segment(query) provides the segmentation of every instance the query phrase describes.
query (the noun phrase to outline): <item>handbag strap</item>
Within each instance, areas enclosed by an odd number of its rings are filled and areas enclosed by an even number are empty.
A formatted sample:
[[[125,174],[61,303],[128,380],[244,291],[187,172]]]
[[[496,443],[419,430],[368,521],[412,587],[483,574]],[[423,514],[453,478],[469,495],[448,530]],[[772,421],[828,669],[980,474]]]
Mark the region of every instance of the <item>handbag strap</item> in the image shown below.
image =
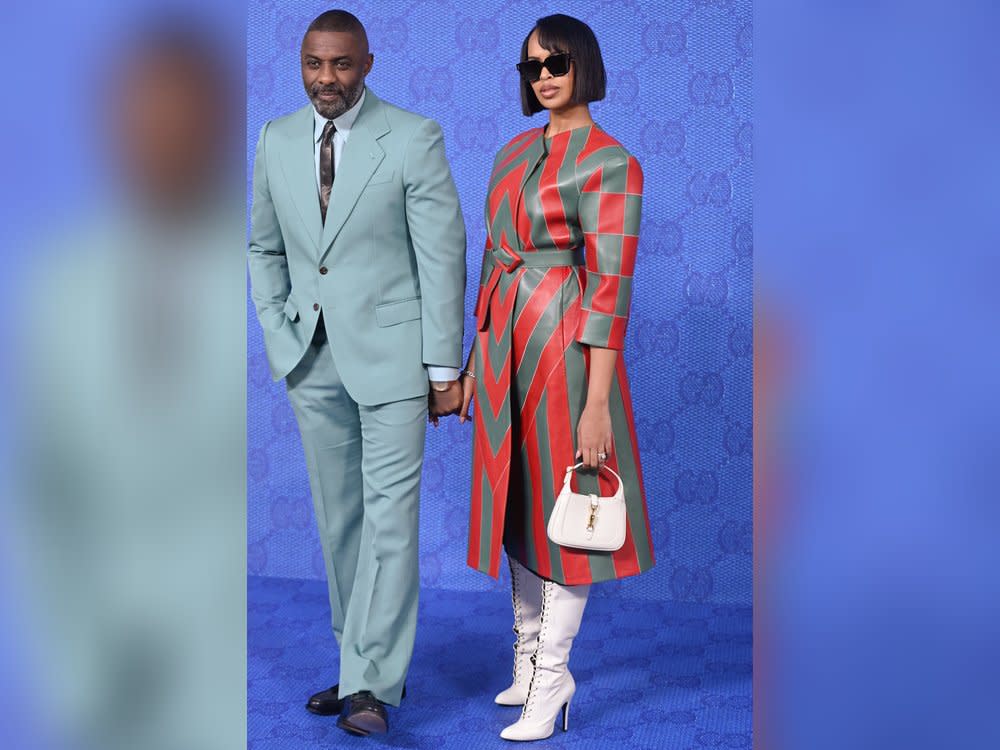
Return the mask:
[[[599,471],[603,469],[613,475],[618,480],[618,488],[612,497],[623,497],[623,483],[621,478],[615,471],[605,464],[598,466]],[[583,461],[574,465],[567,467],[566,473],[564,481],[564,486],[569,487],[572,477],[574,471],[584,466]]]

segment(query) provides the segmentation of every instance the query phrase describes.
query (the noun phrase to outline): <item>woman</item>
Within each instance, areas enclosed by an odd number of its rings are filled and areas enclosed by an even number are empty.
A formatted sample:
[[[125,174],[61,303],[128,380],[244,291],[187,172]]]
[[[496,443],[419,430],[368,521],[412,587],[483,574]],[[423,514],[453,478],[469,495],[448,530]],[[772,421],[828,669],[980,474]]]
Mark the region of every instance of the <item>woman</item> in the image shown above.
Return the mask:
[[[528,740],[549,737],[561,711],[565,731],[575,684],[566,666],[592,583],[638,574],[654,564],[629,392],[622,357],[640,220],[642,173],[637,160],[592,121],[587,103],[604,98],[606,77],[598,43],[588,25],[562,14],[541,18],[522,45],[520,65],[523,114],[549,110],[549,124],[518,135],[496,155],[485,206],[488,234],[476,310],[478,331],[463,377],[464,402],[460,420],[467,419],[470,400],[476,397],[469,565],[497,577],[503,543],[511,569],[516,640],[513,685],[495,698],[498,704],[523,706],[521,719],[500,733],[504,739]],[[591,469],[577,476],[579,492],[613,495],[616,481],[595,470],[605,462],[623,478],[629,527],[623,548],[611,554],[555,546],[546,536],[546,526],[567,467],[579,460]]]

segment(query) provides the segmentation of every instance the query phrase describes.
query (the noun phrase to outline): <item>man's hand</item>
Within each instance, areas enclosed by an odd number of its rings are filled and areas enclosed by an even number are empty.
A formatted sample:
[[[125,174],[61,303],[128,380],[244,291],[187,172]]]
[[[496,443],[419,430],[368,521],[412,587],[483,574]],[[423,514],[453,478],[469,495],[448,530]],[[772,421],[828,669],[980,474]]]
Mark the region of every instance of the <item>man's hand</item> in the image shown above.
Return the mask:
[[[437,426],[440,418],[450,415],[458,414],[462,407],[463,401],[463,391],[459,380],[444,383],[432,382],[428,398],[428,416],[431,423]]]

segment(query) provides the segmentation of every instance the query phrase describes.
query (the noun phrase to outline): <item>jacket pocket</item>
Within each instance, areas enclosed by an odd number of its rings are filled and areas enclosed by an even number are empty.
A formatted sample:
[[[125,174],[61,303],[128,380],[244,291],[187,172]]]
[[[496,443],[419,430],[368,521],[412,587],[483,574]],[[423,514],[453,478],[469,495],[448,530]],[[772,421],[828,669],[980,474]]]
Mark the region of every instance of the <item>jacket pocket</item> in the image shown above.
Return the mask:
[[[291,321],[295,321],[299,315],[297,307],[290,297],[286,301],[283,308],[284,313]]]
[[[389,182],[393,179],[395,173],[395,169],[384,169],[377,172],[372,176],[367,184],[372,185],[383,184]]]
[[[375,307],[376,322],[379,327],[386,327],[421,318],[421,297],[415,297],[409,299],[381,304]]]

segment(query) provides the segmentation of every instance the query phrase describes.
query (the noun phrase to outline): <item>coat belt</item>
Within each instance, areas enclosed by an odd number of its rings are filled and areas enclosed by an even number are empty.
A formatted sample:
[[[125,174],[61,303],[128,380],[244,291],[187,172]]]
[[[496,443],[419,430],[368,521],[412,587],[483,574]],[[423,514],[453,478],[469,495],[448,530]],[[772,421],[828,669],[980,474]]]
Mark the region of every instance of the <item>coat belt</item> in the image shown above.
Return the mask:
[[[480,294],[476,311],[477,330],[482,331],[487,328],[489,302],[503,273],[512,273],[520,267],[531,268],[548,268],[582,266],[585,264],[583,246],[566,250],[517,252],[502,246],[489,252],[494,266]]]
[[[522,266],[528,268],[545,268],[584,265],[583,246],[566,250],[538,251],[531,251],[519,253],[508,248],[501,247],[491,252],[492,259],[496,267],[506,272],[510,273]]]

